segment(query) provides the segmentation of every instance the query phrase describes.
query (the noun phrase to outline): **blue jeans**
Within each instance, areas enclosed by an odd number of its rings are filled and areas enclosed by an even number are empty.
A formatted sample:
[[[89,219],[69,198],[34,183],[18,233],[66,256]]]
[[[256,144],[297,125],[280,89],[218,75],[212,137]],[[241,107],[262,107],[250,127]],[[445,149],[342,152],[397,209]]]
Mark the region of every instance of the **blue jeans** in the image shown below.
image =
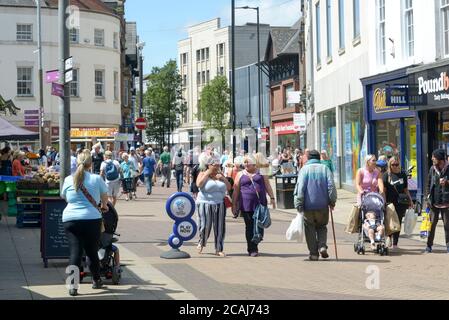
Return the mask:
[[[153,192],[152,191],[152,183],[153,173],[149,174],[145,174],[144,176],[144,179],[148,194],[149,193]]]
[[[176,174],[177,188],[178,192],[182,192],[183,182],[183,170],[175,170]]]

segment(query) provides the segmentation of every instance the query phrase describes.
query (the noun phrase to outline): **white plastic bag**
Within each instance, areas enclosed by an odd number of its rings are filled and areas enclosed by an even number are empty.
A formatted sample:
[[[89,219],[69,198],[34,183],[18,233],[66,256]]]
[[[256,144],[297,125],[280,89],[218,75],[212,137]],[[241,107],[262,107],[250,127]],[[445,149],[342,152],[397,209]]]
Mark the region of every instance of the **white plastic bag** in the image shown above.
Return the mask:
[[[297,242],[303,242],[304,238],[304,217],[303,213],[298,213],[297,215],[292,221],[289,227],[286,232],[286,239],[290,241],[297,240]]]
[[[404,234],[409,235],[411,235],[416,225],[417,219],[417,214],[416,214],[414,209],[408,209],[405,214],[403,222],[404,228]]]

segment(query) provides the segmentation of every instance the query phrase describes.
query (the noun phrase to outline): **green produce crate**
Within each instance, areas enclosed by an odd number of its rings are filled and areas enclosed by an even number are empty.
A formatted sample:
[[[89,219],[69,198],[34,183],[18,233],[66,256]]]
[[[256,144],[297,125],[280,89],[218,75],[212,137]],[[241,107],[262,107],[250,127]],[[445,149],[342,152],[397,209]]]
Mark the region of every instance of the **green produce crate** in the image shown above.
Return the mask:
[[[16,182],[5,182],[6,186],[6,191],[9,192],[15,192],[16,190]]]
[[[53,189],[51,190],[43,190],[43,195],[46,196],[59,196],[60,192],[59,189]]]
[[[17,211],[17,206],[11,206],[13,207],[8,207],[8,216],[13,217],[17,216],[18,210]]]
[[[9,199],[8,200],[8,206],[14,206],[18,203],[17,202],[16,198],[11,198]]]

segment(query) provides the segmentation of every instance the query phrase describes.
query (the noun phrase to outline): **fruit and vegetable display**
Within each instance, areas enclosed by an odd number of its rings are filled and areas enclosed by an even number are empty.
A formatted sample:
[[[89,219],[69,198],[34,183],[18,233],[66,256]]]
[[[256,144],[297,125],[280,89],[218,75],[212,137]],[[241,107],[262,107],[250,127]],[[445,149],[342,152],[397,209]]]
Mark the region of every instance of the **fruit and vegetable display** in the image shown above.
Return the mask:
[[[29,189],[33,188],[38,189],[50,189],[59,188],[60,180],[60,176],[58,172],[53,171],[45,169],[45,167],[39,167],[37,172],[32,172],[27,176],[24,177],[26,178],[17,182],[17,187],[20,189]]]

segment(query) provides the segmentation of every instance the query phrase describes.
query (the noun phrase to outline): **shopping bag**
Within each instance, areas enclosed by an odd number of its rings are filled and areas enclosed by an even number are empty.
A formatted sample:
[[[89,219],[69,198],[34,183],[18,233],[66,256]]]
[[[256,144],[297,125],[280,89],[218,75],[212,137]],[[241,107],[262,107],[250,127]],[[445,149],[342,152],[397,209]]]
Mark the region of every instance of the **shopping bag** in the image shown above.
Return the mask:
[[[351,234],[358,233],[360,230],[361,223],[360,212],[360,207],[356,205],[354,205],[350,214],[349,219],[347,225],[345,229],[345,232]]]
[[[417,219],[417,214],[416,214],[414,209],[408,209],[405,214],[403,222],[404,228],[404,234],[409,235],[411,235],[416,225]]]
[[[290,225],[286,232],[286,239],[290,241],[297,240],[297,242],[303,242],[304,238],[304,217],[303,213],[298,213],[296,217],[292,220]]]
[[[399,232],[400,232],[401,228],[401,227],[397,213],[393,204],[391,202],[386,208],[385,221],[385,231],[387,236],[389,236],[394,233]]]
[[[429,235],[431,230],[432,224],[431,220],[430,219],[430,210],[428,207],[425,212],[422,213],[422,221],[420,229],[420,237],[423,238],[427,238]]]

